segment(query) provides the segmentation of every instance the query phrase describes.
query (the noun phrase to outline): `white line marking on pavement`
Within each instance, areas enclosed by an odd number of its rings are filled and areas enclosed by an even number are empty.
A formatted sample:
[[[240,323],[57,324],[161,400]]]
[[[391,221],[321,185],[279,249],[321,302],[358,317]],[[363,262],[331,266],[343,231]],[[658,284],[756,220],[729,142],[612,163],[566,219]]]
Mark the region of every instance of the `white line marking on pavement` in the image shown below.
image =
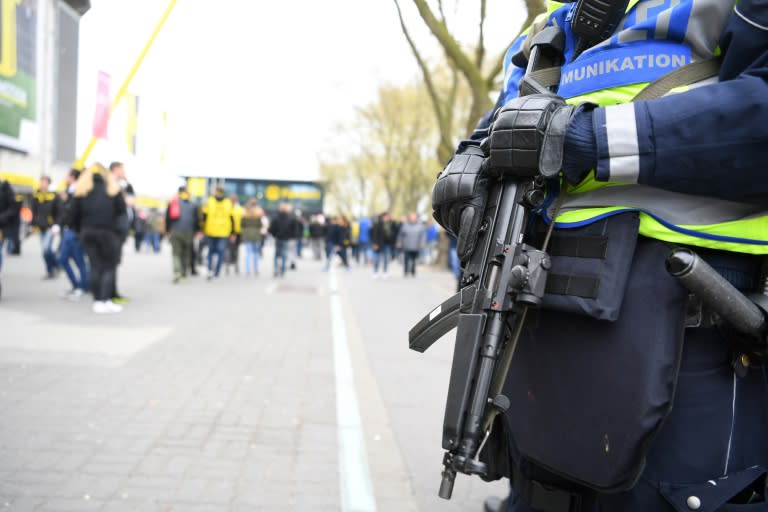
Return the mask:
[[[337,433],[339,448],[340,487],[342,508],[343,512],[374,512],[376,509],[367,457],[366,447],[355,388],[352,364],[340,297],[338,291],[335,270],[331,268],[329,274],[330,302],[332,326],[336,393]]]

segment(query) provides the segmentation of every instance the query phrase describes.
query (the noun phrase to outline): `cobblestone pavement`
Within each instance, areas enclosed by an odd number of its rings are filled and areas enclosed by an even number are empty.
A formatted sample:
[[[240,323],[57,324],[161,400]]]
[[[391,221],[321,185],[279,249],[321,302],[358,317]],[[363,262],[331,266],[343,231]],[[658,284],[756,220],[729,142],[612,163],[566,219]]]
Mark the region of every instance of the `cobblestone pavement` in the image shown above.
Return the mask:
[[[339,482],[345,465],[340,463],[341,429],[337,413],[331,297],[339,296],[359,408],[363,446],[377,511],[480,511],[484,496],[504,493],[506,485],[458,476],[453,501],[436,498],[441,466],[440,432],[452,347],[445,339],[424,355],[407,350],[407,331],[414,322],[452,292],[452,279],[447,273],[427,269],[415,279],[404,279],[400,265],[395,265],[388,280],[374,280],[365,266],[336,271],[338,294],[317,262],[304,259],[282,281],[271,278],[271,261],[264,261],[260,278],[226,275],[208,283],[201,276],[173,286],[170,281],[170,249],[164,246],[162,254],[136,254],[126,245],[125,261],[120,270],[119,288],[131,301],[120,316],[95,316],[89,302],[71,303],[58,297],[67,287],[66,277],[43,282],[43,262],[35,239],[28,240],[22,257],[4,257],[0,312],[0,511],[150,511],[154,512],[351,510]]]

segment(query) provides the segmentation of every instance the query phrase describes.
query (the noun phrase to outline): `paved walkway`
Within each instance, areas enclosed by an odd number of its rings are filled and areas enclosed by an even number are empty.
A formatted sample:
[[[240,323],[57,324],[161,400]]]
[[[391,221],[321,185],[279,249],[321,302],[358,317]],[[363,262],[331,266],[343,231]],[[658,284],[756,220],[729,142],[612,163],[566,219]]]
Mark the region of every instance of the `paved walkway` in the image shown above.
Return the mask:
[[[27,241],[23,257],[5,257],[0,322],[0,510],[53,512],[80,511],[357,511],[480,511],[485,495],[504,493],[505,485],[458,476],[453,501],[437,498],[441,464],[440,432],[452,347],[445,339],[424,355],[407,350],[407,331],[414,322],[452,292],[452,279],[447,273],[427,269],[414,280],[403,278],[396,264],[389,280],[374,280],[366,267],[323,273],[319,263],[305,259],[281,281],[270,278],[271,261],[262,267],[262,277],[224,276],[212,282],[199,278],[177,285],[171,284],[169,247],[160,255],[126,253],[120,272],[120,291],[132,299],[120,316],[93,316],[89,303],[70,303],[57,297],[67,287],[66,278],[42,282],[43,264],[36,239]]]

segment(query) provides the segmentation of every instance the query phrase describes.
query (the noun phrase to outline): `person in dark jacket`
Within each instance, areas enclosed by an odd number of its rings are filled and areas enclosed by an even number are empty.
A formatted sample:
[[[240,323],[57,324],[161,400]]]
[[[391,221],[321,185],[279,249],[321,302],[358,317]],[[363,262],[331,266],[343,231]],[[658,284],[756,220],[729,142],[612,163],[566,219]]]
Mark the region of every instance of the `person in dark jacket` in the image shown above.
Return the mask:
[[[46,274],[45,279],[53,279],[58,268],[55,251],[53,245],[54,239],[57,229],[52,229],[60,215],[60,201],[56,193],[50,190],[51,180],[48,176],[42,176],[39,181],[39,189],[34,195],[32,205],[32,211],[33,215],[32,226],[38,230],[40,234],[43,254],[46,270]]]
[[[98,314],[119,313],[123,308],[112,301],[117,266],[120,258],[120,218],[126,214],[126,203],[117,182],[109,171],[99,164],[94,164],[80,175],[76,183],[74,197],[66,217],[68,225],[78,231],[84,248],[91,264],[91,290],[94,297],[93,311]]]
[[[20,193],[13,196],[13,203],[7,216],[4,227],[2,227],[3,234],[0,238],[4,238],[7,244],[6,248],[9,255],[21,255],[21,209],[23,205],[24,199]],[[10,188],[10,183],[7,184]]]
[[[15,201],[14,192],[9,182],[0,178],[0,272],[2,271],[3,255],[3,248],[5,237],[15,209]],[[2,291],[0,283],[0,296]]]
[[[126,208],[125,214],[121,215],[118,219],[118,235],[120,240],[118,256],[118,267],[122,260],[122,249],[130,231],[137,219],[137,211],[135,205],[135,191],[132,185],[128,181],[126,176],[125,167],[122,162],[114,161],[109,164],[109,170],[111,174],[115,179],[122,192]],[[117,273],[115,276],[115,287],[112,291],[112,301],[118,304],[127,304],[129,301],[127,297],[121,295],[117,289]],[[140,245],[143,234],[137,240],[138,247]]]
[[[327,260],[323,270],[326,271],[330,269],[334,255],[339,255],[345,269],[349,270],[349,264],[347,254],[347,247],[349,247],[351,235],[349,221],[344,217],[340,215],[332,218],[328,228],[326,241],[328,249]]]
[[[371,243],[374,254],[374,277],[378,279],[380,264],[382,267],[383,277],[387,277],[388,262],[393,253],[394,247],[397,237],[397,226],[391,217],[390,212],[383,212],[374,224],[371,230]]]
[[[295,225],[296,221],[291,211],[291,205],[284,203],[279,206],[278,213],[270,223],[269,232],[275,239],[274,274],[275,277],[283,277],[286,269],[288,253],[287,253],[290,240],[295,238],[296,230]]]
[[[186,278],[192,267],[193,242],[195,234],[201,231],[199,209],[190,199],[190,195],[186,187],[182,186],[178,190],[178,195],[170,203],[165,215],[165,221],[172,249],[174,274],[173,282],[177,283],[181,280]]]
[[[70,282],[72,288],[64,294],[63,298],[74,301],[79,301],[89,288],[88,271],[82,246],[75,231],[67,223],[67,212],[71,205],[74,198],[75,186],[81,172],[76,169],[71,169],[67,176],[67,183],[66,200],[62,201],[61,214],[58,222],[61,227],[61,243],[57,263],[65,272]],[[75,274],[71,261],[76,265],[79,275]]]
[[[326,226],[324,217],[320,214],[319,214],[312,217],[309,224],[309,230],[310,244],[314,259],[319,261],[322,257],[322,247],[326,234],[327,226]]]

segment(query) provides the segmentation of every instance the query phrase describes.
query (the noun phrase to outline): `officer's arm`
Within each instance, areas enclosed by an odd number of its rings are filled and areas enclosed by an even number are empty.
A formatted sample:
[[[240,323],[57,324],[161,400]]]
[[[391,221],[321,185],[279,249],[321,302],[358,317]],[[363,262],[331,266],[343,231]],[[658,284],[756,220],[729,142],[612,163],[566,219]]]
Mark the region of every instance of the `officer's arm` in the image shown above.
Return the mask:
[[[768,198],[768,182],[765,178],[768,167],[768,52],[768,12],[752,7],[758,0],[743,0],[729,21],[721,41],[725,54],[720,83],[694,89],[655,100],[595,109],[593,122],[597,153],[596,178],[603,181],[638,183],[674,191],[740,201],[764,203]]]

